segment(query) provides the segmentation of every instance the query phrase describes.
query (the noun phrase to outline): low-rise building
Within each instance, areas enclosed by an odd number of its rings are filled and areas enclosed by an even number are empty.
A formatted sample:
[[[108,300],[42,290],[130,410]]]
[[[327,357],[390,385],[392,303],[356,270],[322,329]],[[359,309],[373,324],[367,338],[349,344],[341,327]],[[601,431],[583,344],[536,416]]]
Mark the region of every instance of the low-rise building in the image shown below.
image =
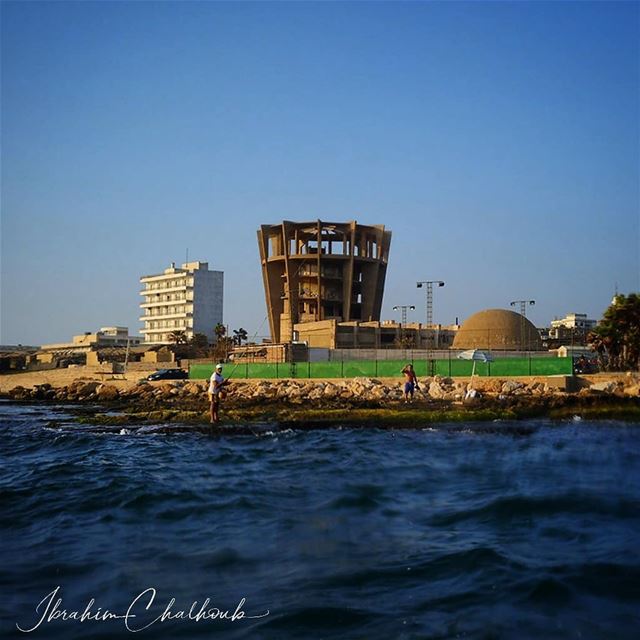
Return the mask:
[[[137,336],[130,336],[127,327],[117,326],[112,327],[102,327],[99,331],[93,332],[87,332],[73,337],[71,342],[45,344],[41,346],[40,350],[44,352],[63,352],[84,353],[104,347],[117,347],[136,346],[141,343],[141,338]]]
[[[379,349],[390,348],[433,349],[446,349],[452,346],[459,325],[432,325],[428,327],[419,323],[409,323],[405,325],[394,321],[381,321],[362,322],[356,321],[342,322],[332,319],[323,321],[299,323],[294,326],[294,340],[305,343],[311,348],[344,349]]]
[[[592,319],[588,319],[586,314],[572,313],[561,319],[555,319],[551,322],[551,326],[547,332],[547,344],[551,347],[556,347],[562,345],[573,345],[586,344],[588,334],[597,326],[598,322]]]
[[[554,319],[551,323],[551,329],[557,329],[561,327],[572,329],[581,329],[588,332],[597,326],[597,320],[588,319],[586,314],[578,313],[571,313],[560,319]]]

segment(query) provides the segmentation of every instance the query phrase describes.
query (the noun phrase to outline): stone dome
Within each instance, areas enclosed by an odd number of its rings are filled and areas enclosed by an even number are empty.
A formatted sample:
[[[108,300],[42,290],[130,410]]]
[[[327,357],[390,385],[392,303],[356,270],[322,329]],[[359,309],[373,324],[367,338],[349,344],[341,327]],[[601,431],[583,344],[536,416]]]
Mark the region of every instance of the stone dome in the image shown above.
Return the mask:
[[[476,348],[486,350],[542,350],[540,335],[536,327],[525,317],[518,313],[503,309],[487,309],[474,314],[467,319],[456,334],[453,344],[453,348],[463,350]]]

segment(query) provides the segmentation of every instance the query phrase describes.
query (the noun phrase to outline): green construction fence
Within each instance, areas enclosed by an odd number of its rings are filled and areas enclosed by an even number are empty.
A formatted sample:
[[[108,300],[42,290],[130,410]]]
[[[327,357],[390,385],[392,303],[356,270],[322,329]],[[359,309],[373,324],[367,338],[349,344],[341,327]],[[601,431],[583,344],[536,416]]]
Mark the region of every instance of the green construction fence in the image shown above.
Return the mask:
[[[272,379],[295,378],[299,379],[320,378],[385,377],[402,377],[401,369],[407,364],[407,360],[354,360],[348,361],[288,363],[255,363],[225,364],[224,376],[239,379]],[[489,363],[475,362],[475,374],[484,377],[490,376],[499,377],[540,375],[573,375],[572,358],[534,357],[496,359]],[[415,360],[413,363],[417,376],[438,375],[450,377],[467,377],[472,374],[473,362],[466,360],[450,359],[432,360]],[[213,373],[214,364],[194,364],[189,367],[189,379],[208,379]]]

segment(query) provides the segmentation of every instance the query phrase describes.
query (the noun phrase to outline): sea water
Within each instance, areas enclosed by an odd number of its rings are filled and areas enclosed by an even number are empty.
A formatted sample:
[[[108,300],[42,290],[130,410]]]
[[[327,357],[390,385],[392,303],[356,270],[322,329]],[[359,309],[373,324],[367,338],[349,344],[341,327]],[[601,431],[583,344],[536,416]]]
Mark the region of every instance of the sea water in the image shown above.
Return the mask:
[[[0,504],[1,510],[0,637],[68,638],[146,638],[361,638],[365,639],[482,638],[636,638],[640,627],[640,424],[581,420],[415,425],[412,429],[332,428],[320,430],[280,430],[277,424],[254,425],[238,432],[210,435],[178,425],[109,428],[74,423],[64,407],[2,404],[0,408]]]

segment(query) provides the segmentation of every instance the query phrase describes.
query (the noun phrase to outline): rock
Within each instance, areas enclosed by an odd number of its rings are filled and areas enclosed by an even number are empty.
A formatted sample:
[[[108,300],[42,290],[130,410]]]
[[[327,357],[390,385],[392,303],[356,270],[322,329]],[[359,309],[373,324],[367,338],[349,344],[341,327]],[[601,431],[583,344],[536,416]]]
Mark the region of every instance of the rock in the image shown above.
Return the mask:
[[[481,392],[486,393],[491,393],[500,394],[502,391],[503,380],[497,379],[486,378],[478,379],[476,378],[474,383]]]
[[[385,386],[381,385],[377,385],[372,389],[371,389],[368,395],[368,399],[376,400],[380,400],[385,398],[388,394],[388,390]]]
[[[377,380],[365,377],[356,377],[351,381],[351,385],[359,385],[365,389],[369,389],[378,384],[382,384]]]
[[[317,385],[313,386],[307,394],[307,398],[311,400],[318,400],[324,396],[325,387],[324,383],[320,383]]]
[[[592,392],[609,393],[614,393],[617,388],[617,383],[610,381],[606,382],[598,382],[591,385],[590,389]]]
[[[326,383],[324,388],[323,395],[325,398],[330,399],[337,397],[339,390],[337,386],[331,383]]]
[[[502,385],[501,392],[503,395],[507,395],[511,394],[517,390],[522,388],[524,386],[523,383],[511,380],[506,380]]]
[[[173,384],[169,383],[163,383],[156,388],[157,391],[160,391],[165,394],[170,394],[173,389],[175,388]]]
[[[513,391],[513,395],[518,396],[520,396],[531,395],[531,391],[524,387],[520,387],[522,388],[518,388]]]
[[[433,380],[429,386],[428,391],[429,395],[433,398],[438,399],[443,399],[446,394],[446,390],[441,386],[437,380]]]
[[[200,395],[204,393],[204,386],[194,382],[190,382],[185,385],[184,389],[188,394],[195,395]]]
[[[352,383],[347,387],[351,392],[353,396],[364,396],[368,389],[369,388],[359,383]]]
[[[24,387],[19,385],[11,389],[8,393],[9,396],[14,399],[24,399],[28,397],[29,391]]]
[[[101,385],[101,383],[96,381],[90,381],[92,382],[82,383],[77,389],[77,394],[79,398],[87,398],[96,392],[96,391]]]
[[[99,400],[104,401],[111,401],[116,399],[119,397],[119,393],[118,389],[114,385],[102,384],[96,390],[97,396]]]

